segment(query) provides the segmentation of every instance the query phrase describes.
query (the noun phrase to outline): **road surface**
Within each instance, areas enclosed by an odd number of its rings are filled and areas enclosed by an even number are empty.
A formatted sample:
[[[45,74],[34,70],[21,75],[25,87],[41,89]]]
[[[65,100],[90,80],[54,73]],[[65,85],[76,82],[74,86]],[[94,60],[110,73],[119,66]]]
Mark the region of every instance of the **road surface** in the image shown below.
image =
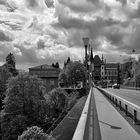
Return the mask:
[[[132,103],[137,105],[140,106],[140,91],[125,89],[119,89],[107,88],[107,90],[115,94],[116,95],[121,97],[127,100],[128,101],[132,102]]]

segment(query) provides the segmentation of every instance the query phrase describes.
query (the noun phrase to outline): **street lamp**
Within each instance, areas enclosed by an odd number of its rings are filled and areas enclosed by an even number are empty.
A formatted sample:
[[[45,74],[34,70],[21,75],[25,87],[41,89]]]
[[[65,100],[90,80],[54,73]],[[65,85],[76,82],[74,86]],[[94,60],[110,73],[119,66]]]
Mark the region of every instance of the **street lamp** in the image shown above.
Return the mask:
[[[87,67],[88,63],[87,65],[88,61],[87,58],[88,60],[87,55],[87,50],[89,43],[89,38],[88,37],[84,37],[83,40],[84,45],[85,49],[85,58],[86,72],[86,84],[85,82],[86,86],[86,92],[87,90],[87,76],[88,78],[87,71]]]
[[[92,79],[91,70],[91,63],[89,59],[88,64],[88,68],[89,68],[88,70],[88,74],[89,78],[88,76],[89,80],[88,78],[89,84],[90,87],[91,85],[91,77]]]
[[[89,38],[88,37],[84,37],[83,40],[83,41],[85,48],[85,60],[87,60],[87,50],[89,43]]]
[[[117,80],[117,84],[120,84],[120,64],[118,62],[118,71]]]

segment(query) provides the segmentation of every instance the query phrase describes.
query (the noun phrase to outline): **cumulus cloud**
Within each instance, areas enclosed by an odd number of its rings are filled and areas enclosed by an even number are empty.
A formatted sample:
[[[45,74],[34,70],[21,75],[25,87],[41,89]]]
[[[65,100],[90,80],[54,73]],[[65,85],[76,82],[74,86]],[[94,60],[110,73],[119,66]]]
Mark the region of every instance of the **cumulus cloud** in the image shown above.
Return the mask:
[[[119,61],[120,54],[130,54],[131,50],[134,49],[136,50],[135,54],[140,54],[139,42],[140,30],[139,26],[140,8],[138,1],[126,0],[103,0],[105,1],[97,0],[19,0],[0,0],[0,53],[2,57],[7,55],[6,48],[10,52],[14,53],[17,60],[17,64],[22,64],[27,67],[28,66],[38,65],[43,63],[47,63],[51,64],[54,61],[58,61],[62,64],[67,58],[69,56],[74,60],[82,60],[84,57],[84,48],[82,38],[86,36],[90,38],[90,42],[92,42],[92,46],[94,50],[94,54],[99,54],[103,53],[108,60],[109,61],[113,60],[111,55],[112,53],[116,56],[114,60]]]
[[[30,9],[37,12],[43,12],[45,10],[46,6],[46,4],[44,0],[25,0],[26,2],[25,3],[29,9]]]
[[[3,5],[4,6],[2,10],[6,11],[4,10],[6,10],[10,12],[14,12],[17,8],[15,3],[11,0],[10,1],[8,0],[0,0],[0,5]],[[5,8],[4,9],[4,7],[5,7]]]
[[[97,11],[97,7],[99,6],[97,3],[95,4],[96,3],[92,4],[90,0],[89,2],[85,0],[77,0],[73,1],[75,0],[70,1],[68,0],[58,0],[59,2],[59,4],[61,4],[65,6],[66,9],[66,7],[73,11],[77,12],[88,13],[86,12],[91,12],[95,11],[95,8]]]
[[[118,1],[123,5],[126,5],[127,4],[127,0],[115,0]]]
[[[10,33],[6,31],[0,30],[0,41],[8,41],[9,42],[13,40],[12,34],[10,34]]]
[[[131,6],[132,3],[125,1],[115,1],[120,3],[124,6],[125,4],[125,7],[123,7],[114,1],[112,3],[107,0],[106,0],[104,4],[105,4],[104,8],[101,9],[100,13],[107,12],[109,13],[103,17],[101,14],[95,14],[97,12],[93,12],[95,13],[89,15],[92,17],[91,19],[87,18],[83,18],[80,13],[78,17],[77,14],[77,10],[75,14],[70,14],[69,10],[65,8],[63,8],[63,10],[58,12],[58,23],[55,23],[54,26],[57,27],[67,30],[66,31],[69,39],[68,40],[70,45],[73,46],[80,45],[80,40],[82,36],[88,36],[93,41],[98,38],[105,37],[112,45],[117,47],[111,47],[114,48],[119,49],[125,51],[128,50],[130,51],[131,47],[132,48],[139,48],[135,46],[135,41],[133,41],[129,38],[128,34],[133,35],[133,38],[136,38],[131,30],[131,28],[137,28],[136,23],[132,25],[133,21],[132,14],[138,15],[138,8],[134,10]],[[68,7],[71,11],[75,11],[73,7],[76,6],[80,8],[80,5],[78,4],[74,1],[68,2],[70,1],[59,0],[60,4],[61,4],[66,7]],[[88,0],[93,3],[93,5],[98,3],[98,5],[103,6],[103,2],[102,4],[98,1],[92,1]],[[126,45],[124,45],[128,43],[126,40],[131,40],[131,43],[126,47]],[[129,13],[123,11],[127,11],[130,6]],[[86,1],[81,1],[82,5]],[[88,18],[89,13],[86,11]],[[127,48],[124,50],[125,47]],[[85,14],[82,15],[85,16]]]
[[[26,0],[27,4],[29,7],[36,8],[38,5],[38,1],[36,0]]]
[[[53,8],[54,6],[54,0],[44,0],[46,5],[47,5],[48,8]]]
[[[41,40],[38,40],[37,45],[38,49],[44,49],[45,48],[45,44],[43,40],[39,39]]]

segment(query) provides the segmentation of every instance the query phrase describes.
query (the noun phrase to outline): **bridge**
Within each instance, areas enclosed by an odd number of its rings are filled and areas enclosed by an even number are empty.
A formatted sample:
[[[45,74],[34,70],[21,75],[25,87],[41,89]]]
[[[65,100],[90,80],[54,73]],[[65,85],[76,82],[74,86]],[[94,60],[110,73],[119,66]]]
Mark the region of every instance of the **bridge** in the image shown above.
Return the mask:
[[[140,124],[139,126],[140,118],[140,92],[138,91],[123,90],[122,88],[121,90],[115,89],[105,89],[107,90],[100,88],[91,88],[90,92],[87,99],[85,106],[82,113],[78,124],[74,134],[72,140],[140,140]],[[132,122],[134,123],[128,122],[126,118],[130,118],[134,121]],[[136,129],[132,126],[137,125],[138,128]],[[125,114],[125,116],[121,115],[121,113]]]
[[[107,89],[91,87],[91,88],[87,97],[85,103],[78,120],[73,132],[69,138],[66,140],[140,140],[140,91],[124,89],[114,89],[110,88]],[[69,133],[66,134],[69,135]]]

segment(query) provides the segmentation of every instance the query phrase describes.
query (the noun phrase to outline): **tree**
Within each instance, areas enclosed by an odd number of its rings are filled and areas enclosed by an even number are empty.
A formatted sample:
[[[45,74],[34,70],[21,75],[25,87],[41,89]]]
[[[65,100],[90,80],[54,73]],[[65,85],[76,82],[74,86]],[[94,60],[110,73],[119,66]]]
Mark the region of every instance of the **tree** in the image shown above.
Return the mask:
[[[51,135],[48,135],[45,133],[43,131],[40,127],[34,126],[31,127],[27,128],[28,129],[24,131],[21,136],[18,137],[18,140],[54,140],[54,137],[53,139]]]
[[[6,90],[6,86],[0,79],[0,111],[2,109],[3,103],[4,102],[2,102],[5,96],[5,94],[4,94]]]
[[[59,68],[59,63],[57,61],[55,67],[58,68]]]
[[[67,63],[67,64],[71,62],[71,60],[69,56],[66,63]]]
[[[14,55],[11,53],[10,52],[6,58],[6,63],[9,64],[14,68],[15,68],[15,65],[16,61]]]
[[[57,61],[56,64],[52,63],[52,67],[59,68],[59,63]]]
[[[0,78],[1,76],[0,85],[0,111],[2,109],[3,103],[4,102],[2,102],[5,96],[6,86],[8,80],[12,75],[11,74],[8,70],[4,64],[1,68]]]
[[[63,84],[63,87],[67,87],[68,83],[67,77],[64,71],[62,71],[59,75],[59,76],[58,80],[60,84]]]
[[[125,77],[125,79],[133,77],[132,72],[133,59],[131,58],[126,60],[124,61],[127,61],[123,64],[122,73],[124,79]]]
[[[18,73],[16,69],[16,61],[14,55],[11,53],[10,52],[6,58],[6,64],[8,68],[9,72],[11,72],[13,76],[16,76]]]
[[[85,83],[86,77],[86,71],[84,66],[85,65],[80,62],[80,61],[76,61],[74,62],[68,63],[60,74],[59,77],[59,82],[62,83],[60,82],[64,83],[64,86],[71,86],[75,85],[76,87],[77,82],[80,82],[78,81]]]
[[[56,64],[52,63],[52,67],[55,67],[55,65]]]
[[[70,63],[66,66],[65,72],[68,78],[68,81],[70,85],[76,85],[78,81],[80,81],[84,83],[85,83],[86,75],[86,71],[84,66],[81,62],[77,61]]]
[[[38,126],[43,126],[46,122],[46,117],[48,110],[48,106],[44,97],[43,94],[44,87],[42,81],[36,77],[25,74],[21,74],[16,77],[13,77],[9,80],[6,92],[6,96],[4,100],[4,108],[2,111],[1,123],[2,133],[2,140],[13,140],[17,139],[17,136],[22,133],[23,129],[24,131],[27,126],[37,125]],[[19,121],[23,120],[22,121],[22,122]]]
[[[68,102],[68,98],[67,93],[64,89],[58,88],[53,89],[49,94],[49,98],[48,96],[49,99],[49,103],[51,108],[50,115],[52,119],[54,118],[56,119],[59,115],[59,114],[67,109]]]
[[[135,62],[134,67],[134,77],[137,83],[138,84],[139,84],[140,78],[140,59],[139,57],[138,61]]]
[[[12,74],[10,73],[6,64],[4,64],[1,68],[1,80],[3,84],[6,84],[8,80],[8,79],[12,77]]]

